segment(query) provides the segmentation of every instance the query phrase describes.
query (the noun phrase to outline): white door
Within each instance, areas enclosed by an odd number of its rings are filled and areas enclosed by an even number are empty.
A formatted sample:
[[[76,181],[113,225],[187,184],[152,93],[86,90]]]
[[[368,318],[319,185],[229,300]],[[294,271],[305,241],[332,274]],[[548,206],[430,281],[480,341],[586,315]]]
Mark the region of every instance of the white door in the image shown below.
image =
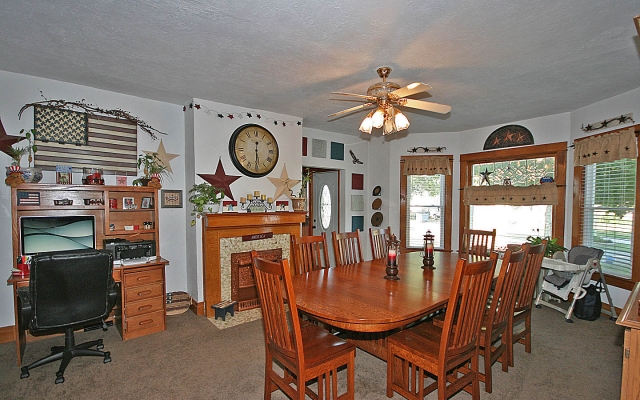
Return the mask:
[[[323,231],[327,234],[328,249],[331,262],[333,265],[333,253],[331,239],[333,231],[338,231],[339,223],[338,207],[339,201],[338,178],[338,171],[328,171],[326,172],[314,172],[313,177],[313,222],[312,220],[313,235],[321,235]]]

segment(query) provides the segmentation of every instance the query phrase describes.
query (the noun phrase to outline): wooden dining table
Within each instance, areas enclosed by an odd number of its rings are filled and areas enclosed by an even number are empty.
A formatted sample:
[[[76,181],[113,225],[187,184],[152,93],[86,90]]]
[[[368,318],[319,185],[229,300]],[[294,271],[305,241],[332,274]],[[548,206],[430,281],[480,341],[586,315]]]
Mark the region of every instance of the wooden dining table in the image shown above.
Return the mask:
[[[386,337],[409,324],[443,308],[448,301],[459,253],[435,252],[434,270],[421,268],[423,259],[419,252],[402,253],[398,258],[398,275],[400,279],[396,281],[385,279],[386,259],[381,259],[314,271],[293,276],[293,285],[298,309],[312,317],[345,333],[347,339],[353,342],[360,348],[384,360],[387,358]]]

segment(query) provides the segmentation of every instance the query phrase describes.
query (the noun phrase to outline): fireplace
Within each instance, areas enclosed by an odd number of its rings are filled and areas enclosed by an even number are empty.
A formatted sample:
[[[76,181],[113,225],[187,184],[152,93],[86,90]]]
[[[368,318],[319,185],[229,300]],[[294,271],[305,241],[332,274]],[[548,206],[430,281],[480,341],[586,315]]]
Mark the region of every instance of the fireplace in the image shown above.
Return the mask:
[[[234,311],[243,311],[259,307],[260,303],[252,268],[251,252],[231,253],[231,300],[237,301]],[[272,261],[278,261],[282,260],[282,248],[277,249],[261,250],[257,251],[259,257]]]

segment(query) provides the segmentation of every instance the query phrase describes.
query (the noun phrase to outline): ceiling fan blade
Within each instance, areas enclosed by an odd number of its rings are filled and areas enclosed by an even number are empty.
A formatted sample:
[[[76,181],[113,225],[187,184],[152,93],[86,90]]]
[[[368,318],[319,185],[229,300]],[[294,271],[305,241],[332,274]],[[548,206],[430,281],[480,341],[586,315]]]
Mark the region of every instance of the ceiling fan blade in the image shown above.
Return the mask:
[[[331,114],[328,117],[330,118],[342,115],[356,111],[360,110],[367,107],[374,105],[374,103],[367,103],[347,109]]]
[[[399,105],[438,113],[445,114],[450,112],[452,108],[450,106],[431,102],[427,102],[418,100],[410,99],[402,99],[399,101]]]
[[[335,94],[339,95],[350,96],[361,98],[371,101],[375,101],[376,99],[375,97],[367,95],[356,94],[340,92],[331,92],[331,94]]]
[[[431,88],[428,84],[417,82],[415,82],[396,90],[390,93],[400,98],[401,98],[417,93],[429,91]]]

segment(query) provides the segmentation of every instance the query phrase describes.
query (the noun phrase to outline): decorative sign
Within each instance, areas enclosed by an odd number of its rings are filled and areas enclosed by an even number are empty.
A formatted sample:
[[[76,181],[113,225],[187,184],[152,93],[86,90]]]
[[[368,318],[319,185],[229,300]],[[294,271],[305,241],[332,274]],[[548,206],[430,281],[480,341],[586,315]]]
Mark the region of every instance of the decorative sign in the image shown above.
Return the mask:
[[[364,209],[364,196],[362,195],[351,195],[351,211],[363,211]]]
[[[263,233],[250,235],[246,235],[242,236],[242,242],[258,240],[273,238],[273,232],[266,232],[268,233]]]
[[[364,188],[364,174],[352,173],[352,190],[363,190]]]
[[[497,129],[489,135],[484,144],[483,150],[487,150],[528,145],[534,144],[534,140],[530,131],[525,127],[518,125],[507,125]]]
[[[364,217],[362,216],[352,216],[352,232],[356,232],[357,230],[364,231]]]
[[[40,192],[32,192],[18,191],[17,194],[17,205],[29,205],[40,206]]]

